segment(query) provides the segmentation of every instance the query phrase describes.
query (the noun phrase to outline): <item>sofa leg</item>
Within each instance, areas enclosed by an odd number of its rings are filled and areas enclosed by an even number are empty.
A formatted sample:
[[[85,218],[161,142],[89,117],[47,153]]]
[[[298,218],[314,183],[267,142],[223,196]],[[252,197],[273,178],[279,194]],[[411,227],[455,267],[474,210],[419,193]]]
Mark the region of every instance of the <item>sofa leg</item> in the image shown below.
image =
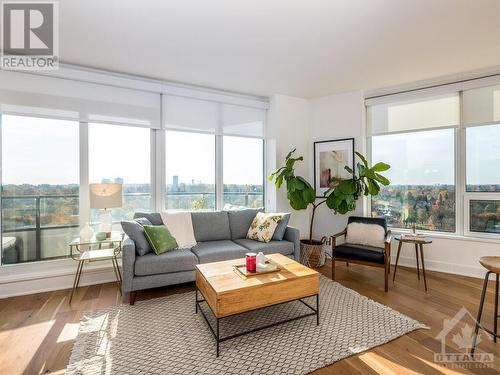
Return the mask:
[[[129,298],[129,303],[130,305],[134,305],[135,303],[137,293],[136,291],[132,291],[131,293],[130,291]]]
[[[336,258],[332,257],[332,280],[335,280],[335,259]]]

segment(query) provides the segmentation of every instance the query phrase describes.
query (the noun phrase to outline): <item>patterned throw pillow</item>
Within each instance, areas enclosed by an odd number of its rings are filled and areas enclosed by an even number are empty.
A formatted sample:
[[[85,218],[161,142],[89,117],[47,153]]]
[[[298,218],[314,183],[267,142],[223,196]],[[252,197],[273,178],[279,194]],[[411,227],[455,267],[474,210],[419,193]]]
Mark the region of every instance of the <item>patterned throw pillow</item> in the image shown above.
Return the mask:
[[[282,219],[282,214],[265,213],[259,212],[253,220],[247,233],[247,238],[249,239],[256,240],[262,242],[270,242],[277,227],[279,223]]]
[[[177,243],[175,239],[171,234],[167,227],[163,225],[158,226],[148,225],[144,225],[144,232],[147,239],[155,253],[158,255],[171,250],[177,248]]]

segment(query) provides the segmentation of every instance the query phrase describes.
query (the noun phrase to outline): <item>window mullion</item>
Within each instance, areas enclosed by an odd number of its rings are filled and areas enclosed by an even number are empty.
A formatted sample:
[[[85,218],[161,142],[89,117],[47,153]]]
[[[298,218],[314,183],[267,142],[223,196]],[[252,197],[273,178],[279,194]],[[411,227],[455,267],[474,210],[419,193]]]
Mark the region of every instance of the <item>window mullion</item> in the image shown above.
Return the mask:
[[[86,225],[84,224],[90,221],[90,213],[89,190],[89,150],[88,127],[88,123],[84,122],[79,122],[79,174],[80,182],[79,191],[79,218],[80,226]]]

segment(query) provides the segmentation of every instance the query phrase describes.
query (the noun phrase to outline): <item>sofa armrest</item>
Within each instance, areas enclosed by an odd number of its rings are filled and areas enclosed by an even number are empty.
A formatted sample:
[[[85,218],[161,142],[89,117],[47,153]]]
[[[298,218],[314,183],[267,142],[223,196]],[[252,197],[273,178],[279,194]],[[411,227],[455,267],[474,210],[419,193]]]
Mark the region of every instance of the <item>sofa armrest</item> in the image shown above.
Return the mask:
[[[300,247],[300,233],[299,229],[289,226],[288,225],[285,231],[284,238],[286,240],[294,243],[294,257],[297,262],[300,262],[300,256],[301,252]]]
[[[132,281],[134,276],[135,270],[135,258],[136,256],[135,243],[131,238],[126,238],[123,243],[122,250],[122,272],[123,276],[122,289],[123,292],[128,292],[132,291]]]

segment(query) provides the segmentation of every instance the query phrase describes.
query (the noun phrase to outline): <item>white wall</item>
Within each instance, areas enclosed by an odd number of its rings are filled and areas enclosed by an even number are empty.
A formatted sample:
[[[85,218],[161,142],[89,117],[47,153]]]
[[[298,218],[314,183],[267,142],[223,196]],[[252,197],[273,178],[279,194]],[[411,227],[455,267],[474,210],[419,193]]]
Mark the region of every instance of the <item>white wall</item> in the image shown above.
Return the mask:
[[[309,173],[309,167],[307,163],[308,155],[308,145],[310,144],[309,119],[309,101],[305,99],[281,95],[275,95],[271,98],[267,121],[268,153],[267,164],[268,174],[283,165],[286,156],[292,149],[296,148],[295,156],[303,155],[305,159],[304,162],[296,164],[296,173],[308,179]],[[291,217],[290,224],[300,229],[301,235],[303,238],[308,234],[309,211],[293,211],[286,197],[286,190],[284,186],[277,191],[272,183],[268,183],[266,192],[271,204],[267,204],[269,209],[274,209],[279,212],[293,212]],[[273,199],[275,199],[273,208]]]
[[[354,137],[356,150],[366,153],[365,139],[364,102],[362,91],[342,94],[318,98],[310,100],[310,119],[309,164],[309,177],[312,182],[313,168],[313,141]],[[479,265],[478,260],[483,255],[495,255],[500,256],[500,241],[477,240],[464,237],[454,237],[435,234],[431,245],[424,247],[426,269],[478,277],[484,277],[485,270]],[[337,232],[345,227],[347,215],[335,216],[325,207],[321,207],[317,215],[315,236],[319,237]],[[415,266],[415,255],[414,248],[404,244],[399,263],[403,265]],[[398,243],[393,241],[392,261],[395,262],[396,252]],[[355,214],[363,214],[362,206],[359,201]]]
[[[355,150],[364,153],[365,147],[363,125],[364,127],[364,105],[362,92],[357,91],[348,93],[318,98],[310,100],[310,134],[311,140],[309,145],[308,160],[310,182],[313,181],[314,165],[314,153],[313,142],[318,141],[331,140],[347,138],[354,138]],[[347,215],[334,215],[332,210],[328,209],[325,204],[316,210],[315,224],[313,231],[314,237],[319,238],[336,233],[346,227]],[[357,205],[357,210],[352,214],[362,215],[363,211],[363,203],[361,199]]]

